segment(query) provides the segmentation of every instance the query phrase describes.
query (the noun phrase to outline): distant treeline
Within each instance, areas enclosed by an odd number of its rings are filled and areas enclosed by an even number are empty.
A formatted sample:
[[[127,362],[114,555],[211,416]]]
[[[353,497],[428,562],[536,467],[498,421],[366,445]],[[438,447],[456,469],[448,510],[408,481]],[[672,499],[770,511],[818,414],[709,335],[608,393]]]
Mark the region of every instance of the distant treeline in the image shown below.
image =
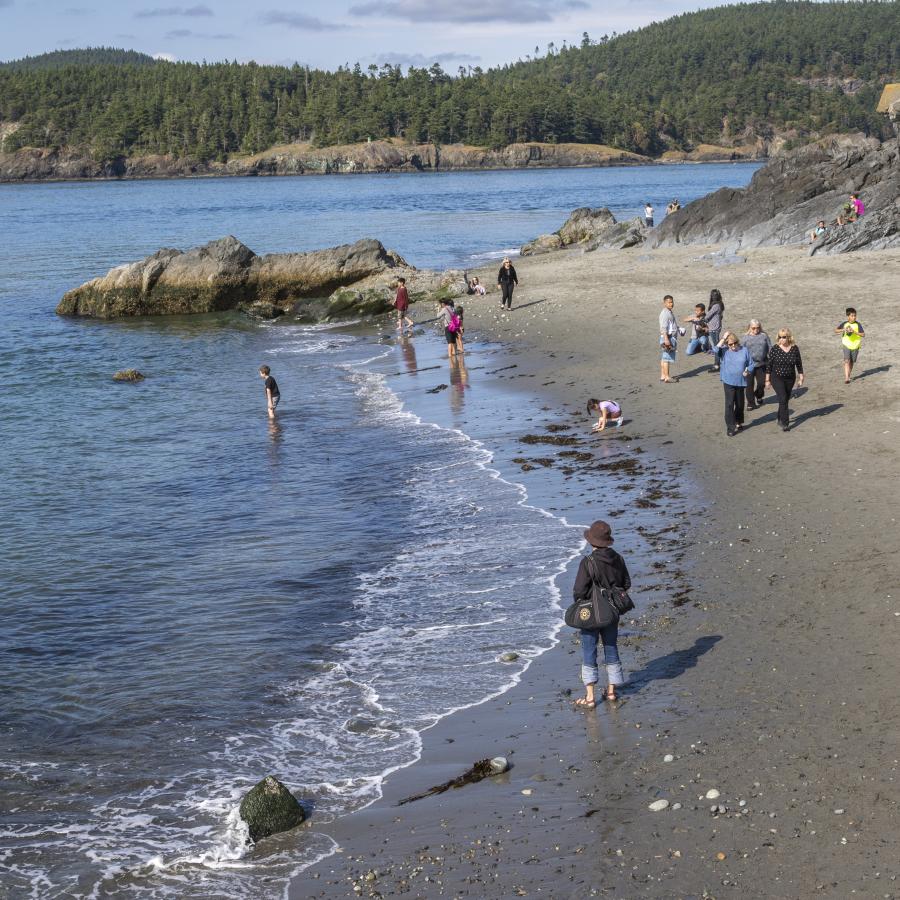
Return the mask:
[[[874,111],[882,81],[897,79],[900,50],[900,3],[896,2],[780,2],[743,4],[685,14],[624,35],[591,39],[586,33],[580,46],[535,48],[534,56],[496,69],[465,68],[450,76],[439,67],[402,69],[395,66],[339,68],[336,72],[238,63],[197,64],[161,62],[131,51],[101,49],[52,53],[0,67],[0,120],[21,124],[3,143],[8,152],[24,146],[85,146],[99,159],[128,154],[167,154],[224,160],[233,154],[258,152],[276,144],[309,141],[322,146],[398,136],[414,142],[465,143],[497,147],[520,141],[602,143],[650,155],[703,142],[717,143],[745,132],[757,135],[794,130],[800,135],[852,131],[881,132],[885,123]]]

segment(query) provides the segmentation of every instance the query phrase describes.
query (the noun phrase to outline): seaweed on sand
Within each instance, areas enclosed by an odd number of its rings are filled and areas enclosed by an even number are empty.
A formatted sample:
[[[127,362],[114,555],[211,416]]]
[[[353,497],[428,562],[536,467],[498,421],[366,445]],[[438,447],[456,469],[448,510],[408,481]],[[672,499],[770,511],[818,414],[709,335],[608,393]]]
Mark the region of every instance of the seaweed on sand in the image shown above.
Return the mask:
[[[492,767],[490,759],[482,759],[475,763],[463,774],[442,784],[434,786],[422,793],[408,797],[399,801],[398,805],[403,805],[430,796],[442,793],[448,790],[462,787],[466,785],[476,783],[488,777],[498,774]]]

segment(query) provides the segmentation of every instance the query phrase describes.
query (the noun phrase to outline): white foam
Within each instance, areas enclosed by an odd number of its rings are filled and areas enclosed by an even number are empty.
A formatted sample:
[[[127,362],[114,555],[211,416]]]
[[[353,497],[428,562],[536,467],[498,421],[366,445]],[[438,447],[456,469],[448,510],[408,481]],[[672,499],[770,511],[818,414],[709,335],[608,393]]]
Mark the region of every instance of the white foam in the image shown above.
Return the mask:
[[[503,259],[507,257],[518,257],[520,254],[520,247],[496,250],[473,254],[468,257],[472,260],[482,260]]]

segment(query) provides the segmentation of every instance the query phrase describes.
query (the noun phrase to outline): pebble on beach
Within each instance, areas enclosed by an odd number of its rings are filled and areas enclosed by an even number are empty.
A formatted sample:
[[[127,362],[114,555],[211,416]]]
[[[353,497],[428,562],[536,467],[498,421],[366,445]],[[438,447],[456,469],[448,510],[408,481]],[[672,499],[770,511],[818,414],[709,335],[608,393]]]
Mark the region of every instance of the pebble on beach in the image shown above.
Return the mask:
[[[498,756],[490,759],[490,767],[493,774],[501,774],[509,770],[510,766],[507,758],[502,756]]]
[[[501,662],[514,662],[519,658],[519,654],[513,651],[508,651],[501,654],[500,659]]]
[[[665,810],[669,807],[669,801],[666,799],[659,799],[649,804],[648,808],[650,811],[657,812]]]
[[[715,789],[709,789],[706,794],[706,799],[712,800],[720,798],[720,792]]]

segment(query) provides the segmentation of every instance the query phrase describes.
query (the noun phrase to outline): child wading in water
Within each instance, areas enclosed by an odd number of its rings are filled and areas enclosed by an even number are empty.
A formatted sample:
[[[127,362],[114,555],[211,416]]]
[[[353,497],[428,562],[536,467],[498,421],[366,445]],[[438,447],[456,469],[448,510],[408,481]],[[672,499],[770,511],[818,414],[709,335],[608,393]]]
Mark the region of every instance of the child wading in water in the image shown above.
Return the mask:
[[[280,392],[276,380],[270,374],[270,366],[264,365],[258,369],[260,377],[265,378],[264,382],[268,414],[270,418],[274,418],[276,409],[280,399]]]
[[[595,413],[599,413],[599,420],[592,428],[592,432],[599,432],[605,429],[608,421],[614,421],[619,428],[623,424],[624,418],[621,406],[616,401],[608,400],[600,400],[592,398],[587,402],[587,411],[589,415]]]
[[[438,320],[443,326],[448,349],[448,357],[455,358],[456,354],[457,340],[461,322],[452,305],[450,300],[446,299],[442,299]]]

